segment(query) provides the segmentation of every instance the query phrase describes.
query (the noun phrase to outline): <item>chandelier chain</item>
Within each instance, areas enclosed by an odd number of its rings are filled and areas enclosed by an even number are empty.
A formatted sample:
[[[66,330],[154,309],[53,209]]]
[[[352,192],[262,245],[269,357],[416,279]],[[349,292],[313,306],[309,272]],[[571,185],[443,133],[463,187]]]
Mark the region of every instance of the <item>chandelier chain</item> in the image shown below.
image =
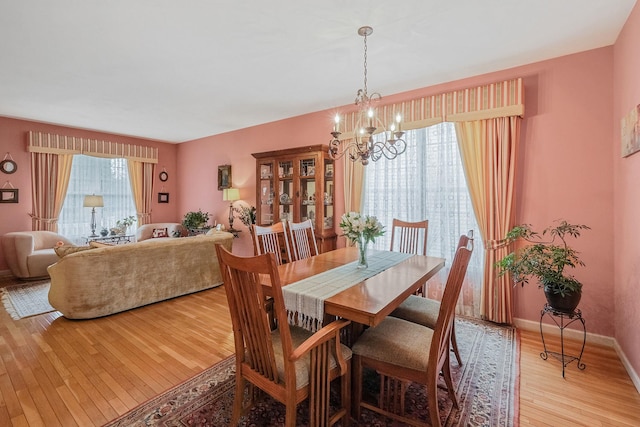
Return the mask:
[[[364,96],[365,100],[368,96],[367,85],[367,35],[365,31],[364,38]]]

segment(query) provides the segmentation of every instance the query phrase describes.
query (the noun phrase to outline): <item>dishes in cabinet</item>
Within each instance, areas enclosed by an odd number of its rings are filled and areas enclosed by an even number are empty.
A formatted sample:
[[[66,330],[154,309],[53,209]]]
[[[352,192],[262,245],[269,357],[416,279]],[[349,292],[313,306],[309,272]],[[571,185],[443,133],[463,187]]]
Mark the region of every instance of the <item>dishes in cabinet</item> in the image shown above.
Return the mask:
[[[280,196],[280,203],[282,204],[286,204],[290,202],[290,199],[287,193],[282,193]]]

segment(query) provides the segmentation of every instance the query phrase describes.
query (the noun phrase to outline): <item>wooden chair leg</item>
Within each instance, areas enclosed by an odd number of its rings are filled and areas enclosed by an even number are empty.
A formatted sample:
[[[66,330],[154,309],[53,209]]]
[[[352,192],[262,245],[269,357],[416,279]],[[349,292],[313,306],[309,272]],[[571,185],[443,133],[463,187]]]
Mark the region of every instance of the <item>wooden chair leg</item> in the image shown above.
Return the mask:
[[[342,425],[345,427],[350,427],[351,425],[352,408],[351,407],[351,377],[352,373],[351,360],[347,360],[347,369],[344,375],[340,378],[341,384],[341,390],[342,406],[346,411]]]
[[[353,354],[351,370],[352,374],[352,381],[351,381],[353,393],[352,410],[352,415],[356,422],[360,420],[363,385],[362,383],[363,369],[361,360],[359,356]]]
[[[432,380],[427,381],[427,394],[428,406],[430,417],[432,427],[441,427],[438,404],[437,393],[437,376]]]
[[[448,354],[447,359],[443,367],[444,372],[443,373],[444,379],[447,387],[447,391],[451,400],[453,404],[456,409],[458,408],[458,404],[457,397],[453,384],[451,373],[450,364],[450,359]]]
[[[297,408],[297,404],[295,400],[295,393],[291,393],[286,397],[285,412],[286,410],[285,417],[285,427],[295,427],[296,425]]]
[[[455,316],[452,320],[451,340],[451,344],[459,366],[463,365],[458,348],[456,337],[455,328]]]
[[[237,426],[241,415],[243,410],[245,382],[241,375],[236,375],[236,382],[234,402],[233,406],[231,422],[230,426]]]

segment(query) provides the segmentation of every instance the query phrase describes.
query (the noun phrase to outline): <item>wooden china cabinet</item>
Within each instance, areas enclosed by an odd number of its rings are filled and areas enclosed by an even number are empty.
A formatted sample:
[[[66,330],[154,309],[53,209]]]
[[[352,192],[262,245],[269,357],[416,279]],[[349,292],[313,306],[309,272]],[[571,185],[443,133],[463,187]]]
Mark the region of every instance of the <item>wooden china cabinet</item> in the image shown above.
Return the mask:
[[[334,212],[335,187],[334,182],[334,162],[328,155],[328,145],[314,145],[252,154],[256,161],[256,223],[261,226],[270,225],[279,221],[301,222],[310,219],[315,225],[315,234],[319,252],[325,252],[336,248],[336,240]]]

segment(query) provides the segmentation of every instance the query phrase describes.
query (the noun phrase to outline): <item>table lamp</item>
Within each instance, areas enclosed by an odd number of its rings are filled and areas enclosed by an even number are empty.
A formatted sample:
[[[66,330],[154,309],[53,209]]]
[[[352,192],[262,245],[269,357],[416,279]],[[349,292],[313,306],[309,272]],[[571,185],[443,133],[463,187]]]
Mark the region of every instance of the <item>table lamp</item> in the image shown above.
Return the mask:
[[[233,228],[234,217],[233,212],[233,202],[240,199],[239,189],[235,188],[229,188],[227,189],[223,189],[223,201],[230,201],[229,220],[229,231],[235,231]]]
[[[90,223],[92,233],[91,233],[90,237],[97,237],[97,234],[95,232],[96,227],[95,210],[96,207],[104,207],[103,196],[92,194],[94,195],[86,195],[84,198],[83,207],[92,207],[91,220],[91,225]]]

